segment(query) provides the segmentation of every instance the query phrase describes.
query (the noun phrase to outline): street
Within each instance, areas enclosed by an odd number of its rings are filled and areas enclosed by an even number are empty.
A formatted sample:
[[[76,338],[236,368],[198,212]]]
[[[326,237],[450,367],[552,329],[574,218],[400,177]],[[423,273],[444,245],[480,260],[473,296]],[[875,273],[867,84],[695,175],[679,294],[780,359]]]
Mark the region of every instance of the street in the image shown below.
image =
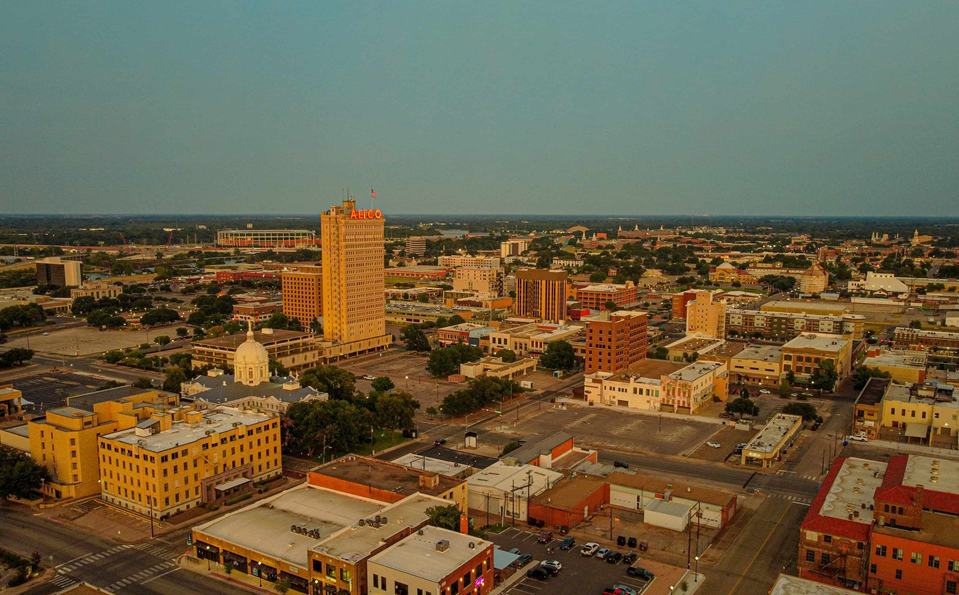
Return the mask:
[[[175,565],[174,558],[187,550],[184,530],[135,545],[125,544],[121,545],[89,535],[72,527],[51,520],[44,515],[32,516],[22,510],[0,506],[0,546],[28,557],[34,550],[41,554],[44,565],[58,568],[58,576],[25,592],[30,595],[48,595],[81,581],[119,593],[135,595],[157,593],[168,595],[235,595],[237,586],[183,570]]]

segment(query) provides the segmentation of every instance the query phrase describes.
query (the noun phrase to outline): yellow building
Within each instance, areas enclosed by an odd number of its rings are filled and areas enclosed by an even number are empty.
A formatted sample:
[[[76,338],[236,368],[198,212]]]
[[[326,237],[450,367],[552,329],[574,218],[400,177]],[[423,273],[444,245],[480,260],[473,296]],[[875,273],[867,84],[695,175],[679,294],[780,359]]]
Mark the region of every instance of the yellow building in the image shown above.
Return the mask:
[[[477,292],[483,297],[498,297],[504,294],[504,272],[502,268],[464,268],[454,269],[453,291],[462,291]]]
[[[384,260],[384,220],[381,211],[357,209],[355,199],[343,201],[342,206],[333,206],[321,215],[322,261],[322,303],[324,319],[324,336],[326,341],[345,346],[340,351],[347,356],[385,349],[392,339],[385,329]]]
[[[786,374],[791,371],[799,378],[808,378],[819,370],[823,361],[833,361],[838,376],[837,384],[850,374],[851,366],[852,341],[844,338],[839,335],[812,333],[797,336],[782,346],[782,373]]]
[[[745,349],[730,359],[729,371],[731,382],[742,383],[755,386],[768,387],[774,387],[779,385],[782,368],[782,351],[780,347],[774,346],[757,346]]]
[[[541,319],[552,322],[557,322],[565,320],[567,316],[566,309],[568,272],[560,270],[520,269],[516,273],[516,298],[514,304],[514,311],[517,316]]]
[[[23,403],[22,392],[13,388],[11,384],[0,386],[0,418],[10,417],[19,415],[23,409]]]
[[[182,408],[156,411],[133,427],[101,436],[99,440],[99,461],[103,500],[137,513],[162,518],[204,503],[217,502],[253,489],[253,483],[282,474],[279,422],[278,418],[222,406],[204,411]]]
[[[44,493],[53,498],[78,498],[100,494],[100,471],[97,452],[98,439],[102,435],[134,426],[154,411],[176,406],[179,395],[162,391],[125,386],[71,397],[66,406],[49,410],[44,416],[31,419],[28,423],[29,440],[31,456],[49,470],[52,480],[44,485]]]
[[[687,304],[686,329],[687,334],[720,339],[725,338],[726,309],[726,303],[724,299],[716,299],[712,291],[696,291],[694,299]]]
[[[959,432],[959,403],[952,399],[952,391],[932,384],[914,384],[910,385],[890,383],[886,389],[881,402],[882,410],[880,421],[882,428],[895,428],[899,438],[904,442],[910,442],[917,438],[923,444],[933,445],[936,436],[947,436],[952,438],[942,439],[953,445]]]
[[[861,366],[872,368],[888,373],[893,381],[900,384],[922,384],[926,377],[927,352],[910,350],[897,350],[893,351],[870,351]]]
[[[298,320],[304,329],[308,330],[311,324],[318,318],[323,316],[322,303],[322,268],[306,266],[290,271],[284,271],[281,275],[281,289],[283,301],[283,312],[288,318]]]

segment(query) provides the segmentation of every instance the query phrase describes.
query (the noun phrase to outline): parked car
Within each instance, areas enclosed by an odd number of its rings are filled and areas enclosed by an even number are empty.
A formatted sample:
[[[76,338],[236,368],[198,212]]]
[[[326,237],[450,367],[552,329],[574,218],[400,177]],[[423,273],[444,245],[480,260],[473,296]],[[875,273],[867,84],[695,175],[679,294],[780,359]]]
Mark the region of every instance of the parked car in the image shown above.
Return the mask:
[[[521,554],[521,550],[518,548],[514,547],[507,551],[510,553],[515,555],[519,555]]]
[[[49,336],[50,333],[48,332],[43,332],[42,335],[45,336]]]
[[[439,439],[434,441],[434,445],[439,446],[445,445],[447,441],[446,439]]]
[[[746,443],[741,443],[736,446],[734,450],[734,454],[738,455],[741,454],[746,445]]]
[[[628,462],[622,461],[614,461],[613,465],[617,468],[628,468],[629,466]]]
[[[728,419],[733,419],[734,415],[730,413],[726,412],[723,412],[719,414],[720,419],[721,418]]]
[[[863,433],[852,435],[851,435],[846,438],[849,440],[863,442],[868,441],[868,437]]]
[[[605,557],[611,553],[611,552],[612,551],[607,548],[601,548],[595,553],[595,557],[599,559],[605,559]]]
[[[637,591],[629,586],[621,584],[616,584],[612,586],[615,590],[616,595],[637,595]]]
[[[824,418],[821,416],[817,416],[815,421],[817,422],[815,423],[821,424],[824,422]]]
[[[531,562],[533,558],[532,554],[526,553],[520,555],[516,562],[515,562],[518,568],[521,568]]]
[[[587,542],[581,549],[581,555],[586,556],[591,556],[595,555],[600,548],[598,544],[594,542]]]
[[[540,534],[538,538],[538,542],[542,544],[547,544],[553,540],[553,534],[551,531],[547,531]]]
[[[612,586],[610,586],[603,589],[603,595],[617,595],[616,588]]]
[[[634,552],[624,553],[622,560],[625,564],[632,565],[638,559],[638,555]]]
[[[656,576],[647,570],[641,567],[631,567],[627,569],[627,575],[644,579],[650,582]]]
[[[576,545],[575,538],[571,536],[567,536],[562,542],[560,546],[559,546],[561,550],[570,550]]]
[[[527,577],[534,578],[540,580],[546,580],[551,574],[545,569],[539,566],[527,570]]]
[[[623,556],[622,554],[618,552],[612,551],[607,555],[605,559],[607,563],[613,564],[617,564],[622,560]]]
[[[719,442],[713,441],[708,441],[705,443],[708,447],[715,448],[721,448],[721,444]]]
[[[771,394],[771,391],[770,391],[766,389],[760,389],[759,393],[762,394]]]
[[[540,563],[540,566],[549,571],[554,575],[558,573],[562,569],[562,565],[559,561],[555,560],[547,560]]]

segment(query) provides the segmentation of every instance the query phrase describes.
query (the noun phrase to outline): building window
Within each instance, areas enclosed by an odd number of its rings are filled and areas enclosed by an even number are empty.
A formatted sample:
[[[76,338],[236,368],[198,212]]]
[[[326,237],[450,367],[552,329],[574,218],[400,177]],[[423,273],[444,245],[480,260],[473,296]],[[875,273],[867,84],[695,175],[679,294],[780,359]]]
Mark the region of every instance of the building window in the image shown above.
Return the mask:
[[[946,582],[945,591],[947,594],[951,594],[953,595],[957,593],[957,582],[948,580]]]
[[[870,567],[870,572],[871,574],[875,574],[877,572],[877,568],[876,564],[871,564]]]
[[[326,568],[326,576],[334,579],[335,581],[336,575],[336,568],[332,565],[327,563]]]
[[[959,561],[952,560],[948,560],[947,567],[949,571],[958,572],[959,572]]]
[[[911,554],[911,562],[914,564],[921,564],[922,562],[922,557],[921,553],[913,552]]]
[[[408,595],[409,591],[408,585],[399,582],[394,580],[394,595]]]
[[[341,580],[349,582],[350,580],[350,574],[349,570],[345,568],[341,568],[340,571],[340,578]]]
[[[831,556],[827,553],[822,553],[821,556],[820,564],[822,565],[826,565],[830,562]]]
[[[937,568],[937,570],[940,566],[940,559],[939,557],[930,555],[928,558],[928,566],[933,568]]]
[[[903,557],[904,553],[902,549],[897,548],[893,548],[892,554],[892,558],[895,560],[903,560]]]
[[[374,588],[379,588],[379,576],[375,574],[373,574],[373,584]],[[319,565],[323,565],[319,562],[314,560],[314,570],[316,570],[316,566]]]
[[[806,561],[809,562],[814,563],[815,561],[815,551],[813,550],[807,550],[806,553]]]
[[[896,569],[895,572],[895,577],[897,580],[901,580],[902,578],[902,570],[900,569]]]
[[[827,544],[832,542],[832,536],[830,535],[824,535],[823,538],[824,543],[828,543]]]

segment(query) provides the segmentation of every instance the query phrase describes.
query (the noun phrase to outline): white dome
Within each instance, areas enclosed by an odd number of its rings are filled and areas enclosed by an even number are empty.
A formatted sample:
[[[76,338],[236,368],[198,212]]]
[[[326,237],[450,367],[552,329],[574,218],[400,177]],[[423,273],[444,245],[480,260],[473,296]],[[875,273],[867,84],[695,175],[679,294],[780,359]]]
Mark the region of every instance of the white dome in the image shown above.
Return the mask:
[[[246,341],[237,347],[234,360],[234,366],[240,366],[249,365],[253,366],[268,365],[269,361],[269,356],[265,347],[254,340],[252,331],[248,331]]]

